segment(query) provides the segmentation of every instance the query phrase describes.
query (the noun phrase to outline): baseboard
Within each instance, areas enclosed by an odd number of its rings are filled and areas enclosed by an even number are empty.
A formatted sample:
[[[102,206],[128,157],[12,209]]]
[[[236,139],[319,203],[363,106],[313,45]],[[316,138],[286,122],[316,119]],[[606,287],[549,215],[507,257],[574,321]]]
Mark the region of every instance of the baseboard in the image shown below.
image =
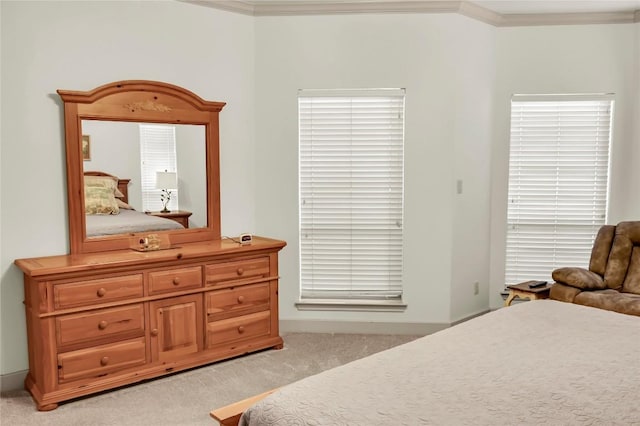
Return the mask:
[[[431,334],[480,316],[490,312],[489,308],[478,312],[449,323],[401,323],[379,322],[347,321],[317,320],[286,320],[280,319],[279,323],[281,333],[319,333],[358,334],[388,334],[411,335],[426,335]]]
[[[4,392],[8,391],[12,391],[24,389],[24,382],[26,377],[29,371],[27,370],[20,371],[6,374],[0,376],[0,391]]]
[[[490,309],[485,309],[473,314],[467,316],[452,322],[451,325],[452,326],[459,324],[472,319],[483,315],[491,311]]]
[[[388,334],[411,335],[428,335],[447,328],[451,325],[447,323],[400,323],[378,322],[348,321],[314,320],[286,320],[280,319],[280,331],[283,333],[327,333],[350,334]]]

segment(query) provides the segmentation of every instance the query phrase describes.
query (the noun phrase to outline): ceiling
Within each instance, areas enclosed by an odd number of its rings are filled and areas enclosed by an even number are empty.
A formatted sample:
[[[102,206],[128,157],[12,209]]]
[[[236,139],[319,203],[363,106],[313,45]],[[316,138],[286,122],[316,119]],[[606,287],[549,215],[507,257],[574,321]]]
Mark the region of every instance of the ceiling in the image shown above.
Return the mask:
[[[256,16],[308,15],[362,13],[457,13],[497,26],[551,25],[570,24],[607,24],[640,22],[640,0],[559,0],[555,1],[539,0],[374,0],[178,0],[205,6]]]

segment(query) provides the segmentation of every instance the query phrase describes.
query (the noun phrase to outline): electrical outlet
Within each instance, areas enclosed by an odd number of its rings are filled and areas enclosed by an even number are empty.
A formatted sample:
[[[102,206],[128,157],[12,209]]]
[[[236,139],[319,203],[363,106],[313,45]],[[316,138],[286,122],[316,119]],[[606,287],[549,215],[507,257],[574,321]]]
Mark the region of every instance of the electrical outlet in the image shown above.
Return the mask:
[[[477,282],[474,282],[474,295],[478,295],[479,293],[479,282],[475,281]]]

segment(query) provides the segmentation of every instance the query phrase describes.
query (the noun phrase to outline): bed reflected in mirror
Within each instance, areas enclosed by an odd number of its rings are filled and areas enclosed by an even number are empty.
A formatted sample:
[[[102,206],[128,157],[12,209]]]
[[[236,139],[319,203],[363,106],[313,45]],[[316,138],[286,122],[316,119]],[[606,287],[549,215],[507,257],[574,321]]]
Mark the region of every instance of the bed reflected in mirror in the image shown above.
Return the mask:
[[[83,164],[85,193],[86,235],[88,239],[139,232],[177,230],[207,227],[206,128],[202,125],[170,124],[88,120],[81,120],[81,132],[90,156],[84,156]],[[161,183],[157,181],[158,172],[175,173],[175,188],[160,188]],[[105,180],[113,182],[113,197],[103,200]],[[165,201],[169,212],[162,212]]]

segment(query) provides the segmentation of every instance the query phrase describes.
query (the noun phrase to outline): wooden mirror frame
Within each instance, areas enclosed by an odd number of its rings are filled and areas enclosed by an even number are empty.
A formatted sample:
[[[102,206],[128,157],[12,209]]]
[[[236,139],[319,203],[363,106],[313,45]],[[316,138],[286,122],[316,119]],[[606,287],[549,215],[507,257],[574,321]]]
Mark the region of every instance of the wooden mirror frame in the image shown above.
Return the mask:
[[[202,228],[153,232],[159,234],[170,234],[171,245],[215,240],[221,238],[220,217],[219,127],[219,113],[227,103],[206,101],[186,89],[162,82],[139,80],[126,80],[107,84],[90,91],[57,90],[64,103],[68,203],[70,250],[72,254],[128,249],[133,238],[149,233],[131,233],[91,238],[87,238],[84,199],[84,187],[82,145],[82,120],[95,120],[179,124],[204,125],[206,138],[206,162],[207,226]]]

